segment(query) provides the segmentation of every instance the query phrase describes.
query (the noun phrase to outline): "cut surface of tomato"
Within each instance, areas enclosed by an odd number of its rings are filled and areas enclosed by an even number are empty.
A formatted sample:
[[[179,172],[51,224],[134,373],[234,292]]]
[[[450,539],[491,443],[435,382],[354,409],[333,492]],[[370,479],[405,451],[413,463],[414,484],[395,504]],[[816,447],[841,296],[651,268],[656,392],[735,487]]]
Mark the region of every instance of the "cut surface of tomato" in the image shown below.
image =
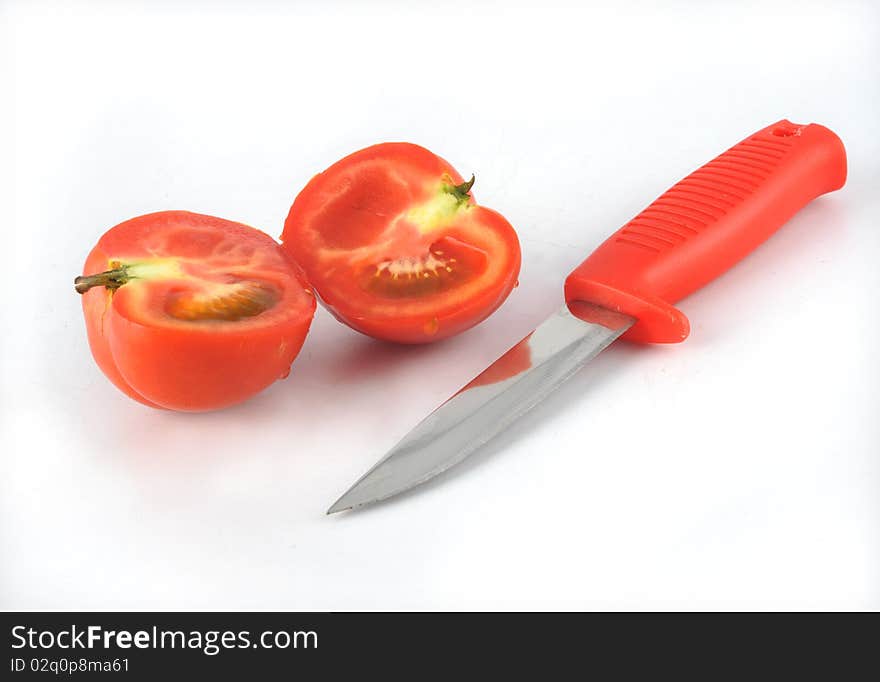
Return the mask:
[[[476,204],[470,191],[474,179],[465,182],[450,164],[424,148],[408,143],[383,143],[352,153],[312,179],[296,198],[286,220],[282,237],[283,246],[302,267],[323,304],[340,320],[359,331],[378,338],[405,343],[424,343],[452,336],[482,321],[501,305],[516,284],[521,260],[519,243],[514,229],[500,213]]]
[[[96,362],[113,383],[131,397],[149,406],[186,411],[219,409],[245,400],[287,374],[306,337],[317,303],[299,268],[271,237],[251,227],[213,217],[181,211],[165,211],[127,220],[104,234],[86,260],[83,276],[75,281],[82,300],[90,346]]]

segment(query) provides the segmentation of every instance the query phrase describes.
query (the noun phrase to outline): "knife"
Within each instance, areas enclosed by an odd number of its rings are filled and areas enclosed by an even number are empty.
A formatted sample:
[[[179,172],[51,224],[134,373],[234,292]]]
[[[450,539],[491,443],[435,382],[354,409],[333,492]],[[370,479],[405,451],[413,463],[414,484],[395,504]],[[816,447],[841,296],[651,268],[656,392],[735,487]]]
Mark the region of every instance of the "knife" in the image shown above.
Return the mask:
[[[840,138],[827,128],[817,124],[801,125],[782,120],[754,133],[677,183],[598,247],[564,282],[564,306],[422,421],[327,510],[327,514],[358,508],[390,497],[425,482],[457,464],[528,411],[618,337],[641,343],[672,343],[684,341],[690,331],[687,317],[672,305],[730,268],[777,230],[802,207],[820,195],[843,187],[847,175],[846,153]]]

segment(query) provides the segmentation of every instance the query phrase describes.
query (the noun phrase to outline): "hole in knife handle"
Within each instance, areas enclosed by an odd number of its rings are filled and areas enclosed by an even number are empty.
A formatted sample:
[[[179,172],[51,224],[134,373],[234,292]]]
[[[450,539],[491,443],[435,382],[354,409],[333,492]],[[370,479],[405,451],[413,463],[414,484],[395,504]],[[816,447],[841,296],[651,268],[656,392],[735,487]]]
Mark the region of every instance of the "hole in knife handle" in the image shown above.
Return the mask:
[[[800,135],[802,127],[788,122],[784,122],[773,128],[771,132],[773,136],[782,137],[787,137]]]

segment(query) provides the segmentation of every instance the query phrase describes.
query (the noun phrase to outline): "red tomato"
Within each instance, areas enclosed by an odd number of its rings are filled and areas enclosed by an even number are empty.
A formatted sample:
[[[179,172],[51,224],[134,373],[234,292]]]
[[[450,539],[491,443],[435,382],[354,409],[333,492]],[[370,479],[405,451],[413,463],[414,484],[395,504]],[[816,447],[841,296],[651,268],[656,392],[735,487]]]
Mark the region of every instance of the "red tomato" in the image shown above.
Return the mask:
[[[476,205],[469,191],[474,179],[466,183],[449,163],[422,147],[406,143],[383,143],[351,154],[313,178],[295,200],[286,221],[282,237],[283,245],[301,266],[322,302],[337,318],[357,330],[377,338],[406,343],[422,343],[450,337],[482,321],[503,302],[517,282],[521,259],[517,234],[504,217],[490,209]]]
[[[181,211],[168,211],[138,217],[119,224],[103,235],[86,260],[83,277],[77,278],[77,289],[81,294],[90,346],[97,364],[117,387],[139,402],[155,407],[189,411],[213,410],[241,402],[287,374],[304,341],[316,307],[315,298],[303,280],[301,272],[271,237],[251,227],[217,218]]]

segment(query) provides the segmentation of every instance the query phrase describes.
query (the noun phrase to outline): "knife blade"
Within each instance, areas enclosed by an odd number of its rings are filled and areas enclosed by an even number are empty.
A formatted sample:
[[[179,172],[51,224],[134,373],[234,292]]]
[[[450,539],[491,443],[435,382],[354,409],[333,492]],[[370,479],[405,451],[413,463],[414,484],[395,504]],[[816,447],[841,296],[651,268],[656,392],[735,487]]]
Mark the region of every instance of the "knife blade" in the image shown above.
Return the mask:
[[[564,288],[565,305],[428,416],[330,507],[328,514],[372,504],[424,483],[466,458],[542,400],[581,367],[619,337],[642,343],[670,343],[683,341],[689,333],[689,320],[673,304],[723,273],[771,235],[797,211],[819,195],[841,188],[846,180],[846,154],[842,142],[832,131],[818,124],[798,125],[783,119],[751,135],[680,181],[605,241],[567,277]]]

